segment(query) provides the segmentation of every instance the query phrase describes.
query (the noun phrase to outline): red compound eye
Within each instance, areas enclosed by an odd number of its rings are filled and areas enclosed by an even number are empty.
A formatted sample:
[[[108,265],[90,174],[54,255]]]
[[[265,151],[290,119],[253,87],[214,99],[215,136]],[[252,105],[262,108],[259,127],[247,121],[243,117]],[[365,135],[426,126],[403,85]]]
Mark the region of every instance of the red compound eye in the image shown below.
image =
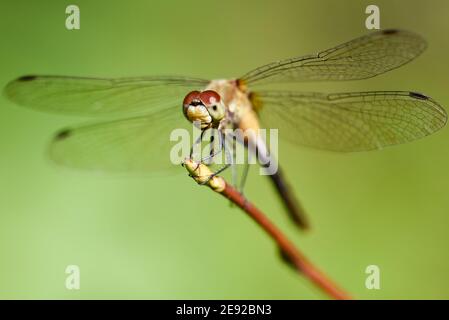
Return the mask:
[[[193,91],[186,95],[186,96],[183,101],[183,105],[186,106],[187,106],[193,103],[191,102],[196,99],[199,100],[200,98],[200,92],[198,91]]]
[[[199,97],[203,104],[208,107],[215,105],[220,102],[220,95],[216,92],[212,90],[207,90],[200,93],[200,97]]]

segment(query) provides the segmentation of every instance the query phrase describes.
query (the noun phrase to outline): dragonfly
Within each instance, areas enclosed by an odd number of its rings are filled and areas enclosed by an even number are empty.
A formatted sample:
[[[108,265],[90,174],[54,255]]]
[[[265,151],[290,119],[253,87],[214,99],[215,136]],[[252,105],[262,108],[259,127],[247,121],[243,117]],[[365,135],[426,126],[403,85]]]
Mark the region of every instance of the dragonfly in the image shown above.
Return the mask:
[[[171,130],[194,121],[199,122],[202,132],[213,128],[221,133],[223,128],[257,129],[261,127],[279,129],[279,137],[297,145],[338,152],[378,150],[388,146],[400,144],[423,138],[441,129],[447,122],[447,112],[435,100],[421,93],[408,91],[377,91],[330,93],[267,90],[262,87],[274,83],[317,81],[343,81],[368,79],[397,68],[411,61],[426,49],[426,42],[421,36],[406,30],[389,29],[371,33],[318,53],[274,62],[257,68],[237,78],[213,80],[173,76],[155,76],[124,78],[98,78],[38,75],[24,76],[10,82],[5,88],[6,96],[17,104],[41,111],[102,118],[102,121],[63,129],[54,136],[49,149],[50,156],[56,163],[77,168],[108,171],[148,171],[163,170],[173,166],[166,155],[171,151],[167,139]],[[306,228],[308,223],[303,210],[286,179],[283,171],[278,169],[270,178],[292,220],[297,226]],[[258,150],[267,150],[262,141],[252,141]]]

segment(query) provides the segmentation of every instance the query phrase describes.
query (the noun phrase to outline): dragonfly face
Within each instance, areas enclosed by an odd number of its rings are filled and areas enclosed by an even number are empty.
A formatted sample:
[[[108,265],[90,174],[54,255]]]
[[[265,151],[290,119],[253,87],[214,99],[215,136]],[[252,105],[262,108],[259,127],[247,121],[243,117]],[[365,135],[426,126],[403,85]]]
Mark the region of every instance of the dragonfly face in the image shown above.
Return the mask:
[[[212,90],[207,90],[203,91],[193,91],[186,95],[183,102],[183,112],[185,117],[191,122],[199,121],[201,129],[213,128],[217,128],[221,120],[225,117],[226,109],[219,94]]]

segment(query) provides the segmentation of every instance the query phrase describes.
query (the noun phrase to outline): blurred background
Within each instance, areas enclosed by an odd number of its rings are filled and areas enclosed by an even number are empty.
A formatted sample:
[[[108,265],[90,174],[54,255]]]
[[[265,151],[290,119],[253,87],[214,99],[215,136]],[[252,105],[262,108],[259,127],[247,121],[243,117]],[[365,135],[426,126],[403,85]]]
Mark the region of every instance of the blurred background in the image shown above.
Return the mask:
[[[100,175],[57,167],[45,157],[45,149],[52,134],[62,127],[83,122],[82,118],[48,115],[18,107],[2,97],[0,101],[0,298],[52,298],[239,299],[321,299],[326,297],[306,280],[299,277],[280,261],[274,244],[251,220],[221,197],[195,184],[180,167],[178,175],[153,178],[134,176]],[[235,77],[266,63],[326,49],[369,32],[365,27],[365,8],[373,1],[233,1],[34,1],[15,0],[0,2],[1,69],[0,86],[23,74],[48,74],[98,76],[124,76],[172,74],[211,78]],[[449,130],[443,130],[425,139],[377,152],[336,154],[295,147],[281,141],[279,157],[293,187],[309,213],[313,229],[305,235],[291,225],[267,178],[258,175],[254,167],[250,175],[245,194],[268,214],[316,264],[357,299],[442,299],[449,298],[449,169]],[[415,31],[428,40],[429,46],[424,54],[408,65],[376,78],[357,82],[297,84],[288,87],[308,91],[408,90],[426,93],[444,106],[449,106],[448,80],[449,26],[447,1],[379,1],[382,29],[394,27]],[[65,8],[70,4],[78,5],[81,12],[81,30],[69,31],[65,28]],[[81,268],[81,289],[70,291],[65,288],[65,267],[73,264]],[[367,290],[365,268],[372,264],[380,266],[381,290]]]

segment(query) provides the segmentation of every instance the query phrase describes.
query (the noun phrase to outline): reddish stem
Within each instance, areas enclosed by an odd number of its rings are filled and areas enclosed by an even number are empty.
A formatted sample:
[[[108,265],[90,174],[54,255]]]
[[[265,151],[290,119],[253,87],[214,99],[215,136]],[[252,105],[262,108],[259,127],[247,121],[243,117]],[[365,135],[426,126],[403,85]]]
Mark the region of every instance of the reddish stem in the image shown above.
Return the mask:
[[[219,192],[238,206],[244,211],[260,226],[265,230],[278,245],[282,251],[288,258],[291,263],[295,266],[297,270],[325,292],[326,294],[335,299],[344,300],[350,299],[352,298],[329,279],[329,278],[310,262],[276,226],[256,207],[246,199],[235,189],[226,183],[224,190]]]

